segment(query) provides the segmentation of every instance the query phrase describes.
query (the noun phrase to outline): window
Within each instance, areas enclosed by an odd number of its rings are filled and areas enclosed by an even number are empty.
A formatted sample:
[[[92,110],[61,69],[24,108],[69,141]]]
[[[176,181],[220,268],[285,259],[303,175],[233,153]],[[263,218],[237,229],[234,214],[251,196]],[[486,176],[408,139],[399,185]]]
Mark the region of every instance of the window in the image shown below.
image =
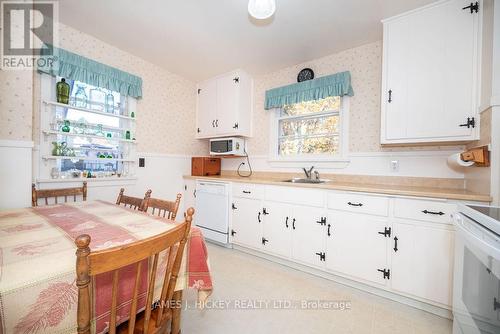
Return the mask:
[[[287,105],[277,111],[272,131],[276,134],[273,146],[275,158],[282,160],[300,160],[310,158],[336,159],[343,156],[344,141],[342,137],[343,121],[343,115],[342,111],[345,98],[335,97],[330,97],[320,100],[310,101]]]
[[[41,178],[63,179],[81,177],[102,177],[133,176],[132,166],[135,161],[133,157],[135,140],[135,116],[129,111],[134,110],[128,105],[133,101],[117,92],[101,88],[80,82],[66,79],[70,87],[70,96],[68,105],[55,102],[49,93],[43,96],[48,113],[41,113],[41,127],[44,138],[48,145],[41,148],[41,154],[45,163],[41,165],[40,174]],[[44,76],[44,84],[54,87],[56,81],[61,81],[59,77],[54,79]],[[53,87],[49,90],[55,91]]]

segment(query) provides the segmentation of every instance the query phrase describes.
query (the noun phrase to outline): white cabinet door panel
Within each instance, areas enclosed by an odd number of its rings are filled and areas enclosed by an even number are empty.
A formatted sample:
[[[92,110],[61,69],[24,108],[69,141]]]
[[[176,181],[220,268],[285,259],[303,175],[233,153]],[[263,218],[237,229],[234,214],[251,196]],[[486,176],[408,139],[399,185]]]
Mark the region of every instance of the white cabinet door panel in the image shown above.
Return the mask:
[[[387,246],[389,238],[379,233],[384,231],[386,227],[389,227],[389,222],[381,218],[372,217],[367,215],[336,211],[330,211],[328,218],[328,222],[331,226],[330,236],[327,239],[326,263],[328,269],[357,278],[385,285],[386,281],[379,270],[389,269],[387,265]]]
[[[325,247],[326,225],[327,215],[325,211],[326,210],[303,206],[293,206],[292,233],[293,243],[292,250],[292,257],[296,260],[303,263],[319,267],[323,267],[325,262],[321,260],[321,253],[325,253]],[[321,223],[323,217],[325,222],[326,223]]]
[[[265,202],[263,206],[263,212],[264,216],[263,223],[263,237],[266,241],[262,249],[281,256],[289,257],[291,252],[291,232],[292,228],[291,223],[291,217],[292,207],[287,204],[271,202]]]
[[[236,79],[239,75],[236,73],[232,73],[217,79],[217,125],[216,130],[218,134],[222,135],[235,133],[236,129],[232,128],[238,121],[239,82]]]
[[[262,215],[261,211],[262,207],[262,203],[260,200],[241,198],[233,198],[232,229],[233,234],[232,239],[234,243],[255,248],[261,248],[262,242]]]
[[[392,273],[391,281],[392,289],[449,306],[451,306],[453,265],[453,248],[454,232],[450,229],[445,228],[424,226],[415,221],[416,224],[394,223],[393,247],[395,247],[395,238],[397,238],[397,252],[392,247]]]
[[[199,84],[198,88],[197,123],[197,136],[202,137],[208,136],[215,135],[216,131],[215,125],[217,105],[217,83],[214,81],[206,81]]]

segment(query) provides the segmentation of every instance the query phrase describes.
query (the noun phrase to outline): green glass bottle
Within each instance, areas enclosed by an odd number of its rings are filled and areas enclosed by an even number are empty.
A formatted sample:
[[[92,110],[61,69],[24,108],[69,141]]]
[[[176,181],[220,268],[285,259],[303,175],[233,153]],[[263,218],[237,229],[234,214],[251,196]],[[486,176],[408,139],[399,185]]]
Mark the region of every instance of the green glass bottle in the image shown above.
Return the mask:
[[[62,78],[61,81],[56,84],[57,98],[57,102],[59,103],[68,104],[69,102],[70,91],[70,87],[68,83],[67,84],[64,78]]]
[[[131,138],[131,134],[129,130],[127,130],[125,135],[125,139],[130,140]]]
[[[70,122],[69,120],[65,120],[64,123],[63,127],[61,129],[62,132],[70,132]]]

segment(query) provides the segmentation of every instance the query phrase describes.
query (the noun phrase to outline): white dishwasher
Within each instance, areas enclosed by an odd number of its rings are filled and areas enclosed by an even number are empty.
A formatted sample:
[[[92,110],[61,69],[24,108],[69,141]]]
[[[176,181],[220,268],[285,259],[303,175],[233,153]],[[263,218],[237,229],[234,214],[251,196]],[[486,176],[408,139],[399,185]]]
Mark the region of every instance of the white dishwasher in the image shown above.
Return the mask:
[[[196,206],[195,221],[196,225],[202,229],[204,237],[208,240],[223,244],[227,247],[229,240],[228,234],[229,232],[229,210],[230,206],[229,189],[230,185],[227,183],[204,181],[198,180],[196,186]]]

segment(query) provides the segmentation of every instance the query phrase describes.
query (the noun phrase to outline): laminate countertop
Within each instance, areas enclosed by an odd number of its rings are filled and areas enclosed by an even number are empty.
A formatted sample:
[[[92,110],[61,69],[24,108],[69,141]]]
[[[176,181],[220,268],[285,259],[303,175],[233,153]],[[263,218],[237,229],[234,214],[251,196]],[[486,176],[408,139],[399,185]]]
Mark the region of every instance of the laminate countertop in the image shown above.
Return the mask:
[[[329,181],[319,184],[311,184],[284,182],[284,180],[291,178],[286,176],[279,177],[273,176],[258,175],[249,177],[242,177],[235,175],[207,176],[197,176],[185,175],[184,179],[195,179],[215,181],[236,182],[243,183],[262,184],[284,186],[309,188],[338,190],[393,195],[438,198],[446,199],[485,202],[491,202],[492,198],[489,194],[481,194],[458,188],[450,188],[434,187],[426,185],[381,184],[371,183],[369,178],[361,177],[364,182],[347,182],[345,177],[338,181],[335,180],[335,176],[323,177]],[[373,177],[374,182],[379,177]]]

